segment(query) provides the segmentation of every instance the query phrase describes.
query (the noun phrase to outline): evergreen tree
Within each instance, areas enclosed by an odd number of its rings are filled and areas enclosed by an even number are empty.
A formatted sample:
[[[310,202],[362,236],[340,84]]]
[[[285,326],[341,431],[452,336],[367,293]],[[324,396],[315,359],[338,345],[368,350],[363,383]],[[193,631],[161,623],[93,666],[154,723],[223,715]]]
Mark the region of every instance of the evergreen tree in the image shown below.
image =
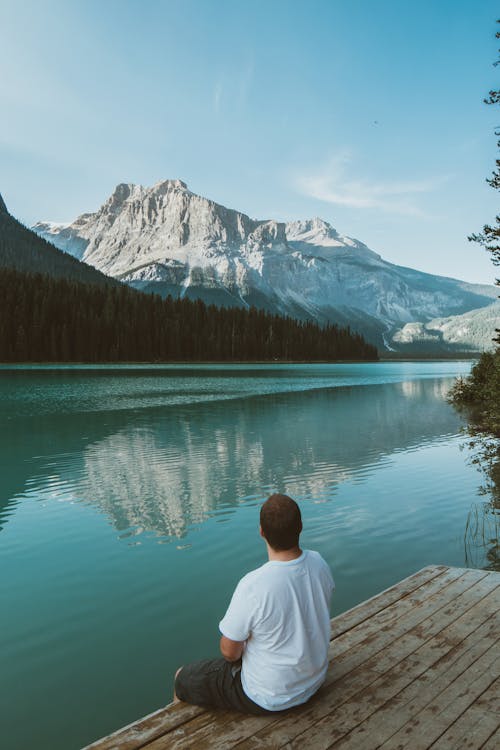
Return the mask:
[[[465,405],[469,408],[470,432],[475,437],[479,432],[500,438],[500,335],[493,340],[498,344],[494,353],[484,353],[473,368],[469,378],[457,380],[450,396],[451,401],[458,405]],[[480,244],[491,253],[493,265],[500,265],[500,215],[496,215],[494,223],[485,225],[481,233],[471,235],[469,239]],[[500,190],[500,158],[496,158],[494,173],[486,180],[494,190]],[[500,102],[500,88],[490,91],[484,102],[488,105],[498,106]],[[496,441],[494,450],[500,463],[500,441]],[[495,134],[498,138],[497,146],[500,150],[500,129],[496,129]],[[491,457],[494,444],[489,444],[488,451]],[[500,57],[493,65],[498,66],[500,62]],[[496,38],[500,39],[500,32],[496,32]],[[496,279],[496,284],[500,286],[500,279]],[[498,335],[500,330],[496,329]]]
[[[497,266],[500,265],[500,214],[497,214],[493,224],[487,224],[483,226],[482,232],[472,234],[469,238],[470,241],[476,242],[483,246],[487,251],[491,253],[493,265]],[[495,167],[490,178],[487,178],[487,182],[494,190],[500,190],[500,159],[498,156],[495,161]],[[487,105],[499,106],[500,102],[500,88],[489,91],[488,97],[483,100]],[[498,139],[497,146],[500,152],[500,128],[496,128],[495,133]],[[498,60],[494,63],[494,67],[500,65],[500,54]],[[500,32],[497,31],[495,37],[500,40]],[[495,283],[500,286],[500,279],[496,278]],[[500,18],[497,22],[500,23]]]
[[[114,362],[133,361],[251,361],[268,360],[333,361],[341,359],[377,360],[377,350],[359,335],[333,325],[324,326],[271,314],[258,309],[220,308],[205,305],[201,300],[162,298],[156,295],[144,294],[126,286],[89,284],[40,274],[28,274],[12,269],[0,268],[0,362],[24,361]]]
[[[496,267],[500,265],[500,214],[496,214],[494,224],[485,224],[481,233],[473,234],[468,238],[473,242],[477,242],[491,253],[493,263]],[[494,190],[500,190],[500,158],[495,159],[495,167],[491,175],[486,181]],[[483,100],[485,104],[494,106],[500,104],[500,88],[489,92],[487,98]],[[500,127],[494,133],[498,137],[497,146],[500,152]],[[499,58],[494,64],[495,66],[500,65],[500,55]],[[497,39],[500,39],[500,30],[495,35]],[[500,285],[500,279],[496,279],[495,283]],[[500,18],[497,22],[500,23]]]

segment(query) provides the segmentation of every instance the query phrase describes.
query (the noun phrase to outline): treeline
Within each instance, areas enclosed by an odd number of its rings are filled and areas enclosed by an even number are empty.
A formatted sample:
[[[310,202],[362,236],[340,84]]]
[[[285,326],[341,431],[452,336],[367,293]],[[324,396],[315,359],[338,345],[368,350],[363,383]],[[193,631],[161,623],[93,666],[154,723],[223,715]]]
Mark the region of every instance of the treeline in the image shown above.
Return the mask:
[[[26,274],[13,269],[1,268],[0,273],[0,360],[4,362],[45,361],[59,362],[182,361],[241,361],[274,360],[329,361],[341,359],[373,360],[378,358],[376,348],[350,330],[332,325],[321,327],[313,323],[278,316],[257,309],[221,308],[186,299],[175,299],[143,294],[125,286],[97,286],[36,274]]]

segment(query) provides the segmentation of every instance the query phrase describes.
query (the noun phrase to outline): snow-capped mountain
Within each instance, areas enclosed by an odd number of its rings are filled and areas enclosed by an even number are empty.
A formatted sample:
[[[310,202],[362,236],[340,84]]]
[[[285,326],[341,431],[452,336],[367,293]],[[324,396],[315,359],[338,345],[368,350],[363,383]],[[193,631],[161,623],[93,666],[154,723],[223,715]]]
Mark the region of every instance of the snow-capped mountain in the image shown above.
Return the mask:
[[[360,241],[339,234],[331,225],[319,218],[285,223],[269,220],[256,220],[191,192],[181,180],[165,180],[149,188],[131,184],[120,184],[96,213],[81,214],[72,224],[37,223],[32,229],[56,246],[104,272],[139,288],[160,293],[196,298],[222,305],[252,305],[301,318],[350,324],[375,342],[387,345],[392,332],[411,322],[426,322],[435,318],[459,314],[490,304],[497,297],[495,288],[432,275],[388,263]]]

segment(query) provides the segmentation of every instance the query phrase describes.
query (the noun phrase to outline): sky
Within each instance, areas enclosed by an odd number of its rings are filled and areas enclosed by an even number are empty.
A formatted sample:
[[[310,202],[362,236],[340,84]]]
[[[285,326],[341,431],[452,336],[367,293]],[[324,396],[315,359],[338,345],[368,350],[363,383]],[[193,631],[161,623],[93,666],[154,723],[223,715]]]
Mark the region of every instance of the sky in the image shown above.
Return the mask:
[[[96,210],[120,181],[151,185],[164,178],[182,178],[192,191],[260,219],[292,220],[320,215],[340,232],[360,239],[390,262],[469,281],[492,283],[496,273],[486,252],[466,239],[498,213],[498,194],[484,182],[494,167],[498,110],[481,102],[490,89],[499,87],[497,24],[498,3],[487,0],[265,0],[0,0],[0,191],[11,213],[30,226],[37,220],[70,221],[82,213]]]

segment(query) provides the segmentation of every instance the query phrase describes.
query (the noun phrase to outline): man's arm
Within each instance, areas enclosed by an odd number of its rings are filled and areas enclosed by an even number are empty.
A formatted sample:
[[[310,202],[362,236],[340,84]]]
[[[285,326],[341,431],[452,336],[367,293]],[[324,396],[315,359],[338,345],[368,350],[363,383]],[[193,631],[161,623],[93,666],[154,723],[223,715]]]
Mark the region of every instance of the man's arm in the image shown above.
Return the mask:
[[[226,660],[230,662],[234,662],[238,661],[241,657],[244,649],[245,641],[235,641],[230,639],[223,635],[220,640],[220,650],[223,656]]]

